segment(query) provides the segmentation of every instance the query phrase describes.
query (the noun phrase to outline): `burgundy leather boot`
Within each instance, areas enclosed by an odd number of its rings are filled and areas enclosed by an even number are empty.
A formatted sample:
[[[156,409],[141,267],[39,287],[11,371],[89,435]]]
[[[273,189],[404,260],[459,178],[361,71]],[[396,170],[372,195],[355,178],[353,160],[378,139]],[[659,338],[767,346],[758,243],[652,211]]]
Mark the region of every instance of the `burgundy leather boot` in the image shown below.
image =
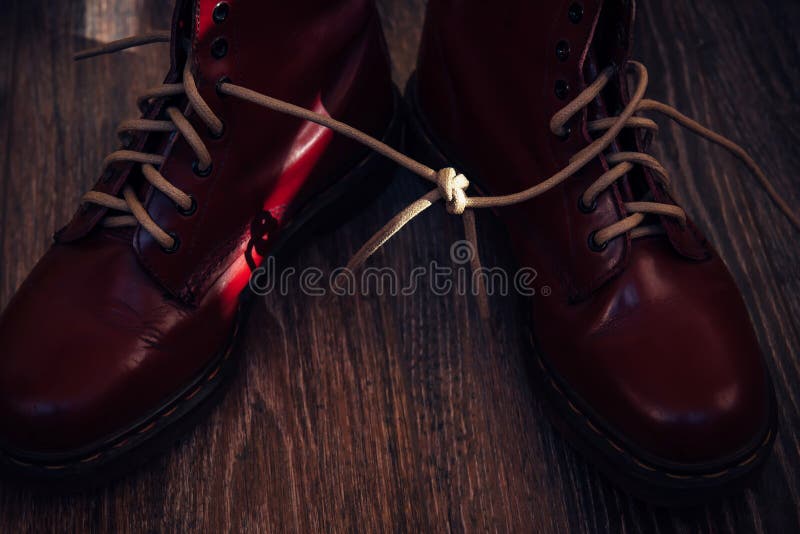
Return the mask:
[[[371,0],[178,0],[171,30],[171,67],[164,84],[141,101],[142,120],[123,122],[123,148],[108,157],[104,172],[71,221],[55,235],[55,242],[27,278],[0,318],[0,466],[15,476],[70,482],[77,480],[95,482],[122,472],[166,443],[208,406],[233,366],[232,345],[241,324],[242,301],[252,269],[266,253],[274,254],[297,231],[361,181],[385,175],[386,160],[323,127],[264,108],[234,93],[232,84],[290,102],[346,122],[389,142],[397,137],[396,99],[379,18]]]
[[[663,503],[689,502],[744,481],[767,457],[777,428],[772,386],[743,300],[723,262],[667,192],[658,162],[643,155],[655,124],[630,115],[600,152],[554,187],[532,199],[496,210],[509,229],[517,258],[523,266],[534,268],[553,293],[531,299],[531,325],[539,367],[557,426],[611,478],[637,496]],[[435,168],[451,164],[485,195],[512,195],[557,174],[612,127],[639,89],[625,74],[633,70],[640,83],[647,71],[628,61],[635,3],[621,0],[557,0],[552,2],[455,0],[430,0],[416,75],[406,91],[411,110],[409,149]],[[595,81],[602,90],[586,102],[578,102]],[[639,109],[658,109],[643,99]],[[577,101],[577,106],[557,116],[558,112]]]

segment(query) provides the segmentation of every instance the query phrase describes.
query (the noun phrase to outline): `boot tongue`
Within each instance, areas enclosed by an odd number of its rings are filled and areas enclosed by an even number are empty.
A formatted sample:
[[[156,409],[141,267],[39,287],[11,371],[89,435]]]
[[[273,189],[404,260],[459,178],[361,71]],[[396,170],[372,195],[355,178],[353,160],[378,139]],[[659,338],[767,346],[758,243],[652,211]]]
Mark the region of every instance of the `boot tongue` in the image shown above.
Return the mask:
[[[632,33],[635,11],[634,0],[605,0],[597,14],[582,68],[585,86],[591,84],[601,71],[612,65],[623,66],[629,58],[632,44]],[[619,80],[625,80],[624,75],[613,79],[590,107],[588,119],[592,120],[618,113],[622,106],[623,94],[626,89],[619,86]]]
[[[182,74],[185,63],[188,59],[187,52],[191,45],[196,0],[177,0],[173,13],[171,28],[170,55],[170,68],[165,78],[164,83],[176,83],[182,79]],[[153,153],[162,153],[166,150],[172,134],[168,132],[151,132],[145,135],[147,140],[142,151]],[[128,164],[128,170],[131,174],[127,181],[134,186],[138,198],[146,198],[152,187],[144,178],[139,165]],[[163,102],[152,104],[146,108],[142,109],[143,116],[157,117],[154,113],[154,109],[164,110],[167,106]],[[121,227],[110,231],[125,238],[132,237],[137,227]],[[175,97],[172,103],[182,109],[186,104],[184,97]]]
[[[622,65],[629,59],[632,43],[635,12],[635,2],[631,0],[606,0],[602,5],[596,16],[586,61],[584,65],[584,73],[587,77],[587,81],[595,78],[589,76],[592,70],[599,72],[610,64]]]
[[[170,55],[171,59],[170,70],[168,77],[168,81],[176,81],[169,79],[179,77],[186,58],[186,52],[187,48],[184,43],[191,42],[195,4],[194,0],[177,0],[173,13],[171,28],[172,34],[170,48]]]
[[[594,21],[594,29],[585,53],[583,68],[584,84],[589,85],[603,69],[613,65],[623,69],[627,63],[632,46],[635,9],[634,0],[605,0]],[[629,100],[630,92],[626,71],[619,71],[587,108],[587,121],[619,115]],[[649,170],[638,165],[614,183],[623,201],[651,200],[671,204],[673,200],[656,186],[656,182]],[[690,227],[689,232],[669,217],[649,215],[642,224],[647,225],[661,222],[667,237],[675,250],[683,256],[696,260],[708,259],[709,254],[704,242]],[[609,148],[612,151],[627,151],[644,152],[652,140],[652,135],[627,128],[622,130]]]
[[[187,58],[187,43],[191,43],[196,0],[177,0],[172,16],[170,50],[170,68],[163,83],[176,83],[181,80],[183,67]],[[85,236],[108,214],[108,210],[95,206],[88,210],[79,210],[70,222],[54,235],[57,242],[72,242]],[[125,183],[131,184],[139,197],[144,199],[151,186],[144,179],[141,173],[140,165],[130,163],[118,164],[114,169],[115,183],[114,187],[106,187],[106,192],[117,195]],[[138,145],[137,150],[150,153],[161,153],[170,139],[170,133],[149,132],[151,133],[138,134],[144,137],[143,145]],[[164,100],[150,104],[145,104],[140,108],[142,118],[156,119],[160,111],[164,109]],[[104,231],[125,238],[130,238],[137,228],[121,227],[119,228],[108,228]]]
[[[635,12],[634,0],[606,0],[598,13],[583,67],[584,83],[588,85],[595,80],[600,72],[611,65],[622,66],[629,60],[632,43],[632,34]],[[615,77],[588,107],[586,118],[590,121],[620,114],[627,98],[627,87],[620,87],[628,79],[623,74]],[[623,130],[612,145],[612,149],[619,151],[636,151],[636,142],[635,133],[630,130]],[[635,186],[640,180],[621,179],[617,183],[620,187],[620,192],[625,200],[632,200],[645,192],[641,190],[641,184]]]

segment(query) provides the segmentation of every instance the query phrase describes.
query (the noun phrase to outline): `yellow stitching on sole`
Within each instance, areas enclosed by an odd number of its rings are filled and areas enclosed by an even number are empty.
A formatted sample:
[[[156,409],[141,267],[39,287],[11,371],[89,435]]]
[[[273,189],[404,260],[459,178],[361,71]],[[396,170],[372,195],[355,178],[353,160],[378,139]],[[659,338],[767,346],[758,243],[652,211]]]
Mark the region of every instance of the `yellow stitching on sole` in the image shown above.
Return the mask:
[[[157,421],[154,421],[149,424],[143,428],[136,432],[140,435],[148,432],[153,429],[156,425]]]
[[[40,467],[50,470],[61,470],[66,468],[71,465],[82,464],[87,464],[97,460],[105,454],[103,450],[91,456],[63,465],[44,465],[25,462],[9,456],[5,457],[14,463],[24,467]],[[152,430],[158,421],[174,413],[179,408],[178,404],[165,413],[160,415],[156,420],[140,430],[135,432],[137,436]],[[189,396],[185,397],[182,401],[187,401],[194,397],[199,391],[221,371],[222,363],[220,363],[210,375],[206,378],[205,382],[199,385]],[[231,342],[228,346],[221,362],[228,360],[233,351],[235,343],[234,341],[240,329],[240,320],[237,320],[231,338]],[[105,450],[116,449],[123,447],[130,441],[130,436],[134,434],[132,430],[127,437],[121,441],[111,446],[105,446]]]
[[[202,388],[202,386],[197,386],[199,387],[195,388],[188,396],[184,397],[185,402],[186,401],[190,400],[198,394]]]
[[[700,475],[703,478],[712,479],[721,477],[727,474],[730,471],[727,469],[716,473]]]
[[[641,467],[647,470],[656,472],[658,470],[654,468],[643,463],[636,458],[631,455],[627,454],[626,454],[632,461]]]
[[[605,438],[600,431],[591,421],[587,419],[586,423],[592,431],[593,430],[596,434],[600,435]],[[611,439],[607,441],[611,442]]]
[[[212,380],[217,376],[221,369],[221,366],[219,366],[207,377],[206,382],[208,382]]]
[[[680,480],[704,478],[719,478],[731,472],[730,468],[713,473],[696,475],[680,475],[652,467],[640,461],[635,457],[620,447],[613,441],[601,432],[597,428],[585,414],[576,407],[573,403],[564,393],[548,372],[544,365],[541,357],[535,349],[536,360],[541,369],[547,374],[546,378],[550,384],[566,401],[569,407],[582,418],[583,423],[600,436],[613,448],[631,460],[640,467],[652,472],[656,472],[671,478]],[[770,429],[753,454],[745,460],[737,464],[736,468],[743,467],[755,461],[764,451],[765,447],[772,435],[772,429]]]

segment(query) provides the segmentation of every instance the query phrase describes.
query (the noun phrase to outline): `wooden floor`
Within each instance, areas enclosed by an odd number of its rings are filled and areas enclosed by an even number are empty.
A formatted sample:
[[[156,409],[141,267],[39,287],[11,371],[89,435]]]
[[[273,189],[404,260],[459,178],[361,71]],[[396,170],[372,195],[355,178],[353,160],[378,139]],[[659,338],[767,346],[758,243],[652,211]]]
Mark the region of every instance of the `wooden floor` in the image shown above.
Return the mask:
[[[707,507],[680,511],[656,510],[617,491],[559,437],[546,420],[528,374],[519,298],[491,298],[492,321],[480,322],[476,300],[461,295],[437,296],[426,290],[407,297],[368,296],[344,299],[269,296],[254,306],[241,347],[241,371],[215,414],[166,454],[133,475],[97,492],[66,497],[38,496],[0,485],[0,532],[88,532],[382,530],[669,532],[800,532],[800,362],[795,351],[800,344],[800,235],[779,215],[743,169],[722,152],[665,123],[656,153],[672,172],[679,196],[727,261],[743,291],[776,384],[782,429],[763,477],[754,489]],[[133,115],[135,94],[160,81],[167,64],[163,45],[75,64],[70,54],[97,42],[169,26],[167,0],[3,0],[0,36],[0,306],[4,306],[97,175],[103,157],[114,147],[113,129],[119,120]],[[651,97],[665,100],[750,148],[792,206],[800,206],[800,3],[792,0],[640,0],[637,55],[650,67]],[[398,172],[393,185],[369,210],[335,232],[318,237],[289,262],[296,266],[337,267],[394,212],[426,189],[409,175]],[[374,265],[404,269],[434,259],[449,265],[449,245],[462,237],[459,220],[433,208],[372,259]],[[381,5],[401,85],[413,67],[423,0],[384,0]],[[478,220],[486,265],[513,266],[502,229],[492,216],[481,213]]]

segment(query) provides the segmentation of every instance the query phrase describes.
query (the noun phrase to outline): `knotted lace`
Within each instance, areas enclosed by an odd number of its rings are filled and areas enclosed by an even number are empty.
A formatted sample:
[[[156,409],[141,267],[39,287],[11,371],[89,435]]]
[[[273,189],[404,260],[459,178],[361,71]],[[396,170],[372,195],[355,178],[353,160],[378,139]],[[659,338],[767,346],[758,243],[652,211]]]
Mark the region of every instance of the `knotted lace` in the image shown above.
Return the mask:
[[[628,61],[627,66],[635,77],[635,89],[630,100],[619,116],[590,121],[587,125],[589,133],[604,133],[568,160],[568,165],[555,174],[520,192],[501,196],[467,196],[468,180],[451,169],[443,169],[437,173],[429,169],[414,171],[421,176],[436,183],[437,187],[399,213],[371,238],[354,256],[347,267],[356,269],[406,224],[440,198],[445,200],[448,212],[455,214],[464,214],[465,234],[475,249],[475,263],[479,266],[472,208],[498,208],[525,202],[541,195],[564,182],[609,148],[623,128],[642,128],[656,133],[658,125],[650,119],[634,115],[644,111],[657,111],[698,135],[726,149],[743,162],[765,189],[769,196],[796,228],[800,229],[800,219],[777,193],[765,174],[745,150],[730,140],[692,120],[666,104],[644,98],[648,81],[647,69],[638,61]],[[647,214],[673,217],[685,225],[687,218],[685,211],[677,205],[658,202],[646,199],[624,203],[628,216],[595,232],[592,237],[598,248],[628,231],[633,238],[664,232],[660,224],[641,226]],[[669,192],[671,185],[668,172],[653,156],[639,152],[618,152],[605,155],[610,168],[597,179],[583,194],[581,200],[584,205],[591,206],[600,194],[637,165],[649,168],[655,177]],[[568,121],[592,102],[601,92],[616,73],[616,67],[608,67],[602,71],[595,81],[552,117],[549,127],[554,135],[565,135]]]
[[[469,180],[450,166],[436,171],[365,133],[332,118],[228,82],[218,83],[217,90],[221,93],[282,113],[321,125],[348,137],[379,153],[437,186],[396,215],[358,250],[348,264],[348,268],[357,269],[407,223],[439,200],[443,200],[449,213],[463,216],[466,237],[477,251],[474,208],[495,208],[508,206],[534,199],[562,183],[608,149],[624,128],[639,128],[657,132],[658,126],[652,119],[636,116],[638,112],[657,111],[698,135],[726,149],[742,161],[762,185],[774,203],[799,230],[800,220],[778,194],[762,170],[742,148],[728,139],[708,129],[665,104],[644,98],[648,80],[646,68],[640,62],[630,61],[626,64],[636,79],[633,95],[619,116],[590,121],[587,126],[590,133],[602,134],[570,159],[568,165],[555,174],[520,192],[501,196],[468,196]],[[660,224],[642,226],[647,214],[671,217],[685,224],[687,217],[682,207],[647,199],[625,202],[626,217],[596,232],[592,237],[598,247],[627,232],[634,238],[664,232]],[[122,198],[91,190],[82,200],[131,215],[109,216],[104,219],[105,226],[134,226],[139,224],[167,249],[175,246],[175,238],[152,220],[130,186],[123,186]],[[582,202],[589,207],[600,194],[637,165],[649,168],[654,176],[668,191],[671,185],[668,173],[654,157],[640,152],[618,152],[605,155],[609,168],[582,194]],[[118,129],[121,134],[133,131],[179,131],[198,157],[197,166],[201,172],[209,169],[213,162],[200,137],[183,114],[176,107],[168,107],[166,113],[170,120],[135,119],[123,122]],[[191,56],[185,63],[182,83],[164,84],[142,95],[139,102],[185,94],[192,108],[213,134],[220,134],[224,126],[199,94],[191,68]],[[144,177],[157,189],[173,200],[181,210],[191,209],[192,197],[172,185],[156,168],[164,162],[164,156],[128,150],[118,150],[107,157],[104,166],[121,161],[141,163]],[[595,99],[616,73],[615,66],[602,71],[595,81],[552,117],[550,127],[553,134],[563,136],[567,122]],[[156,33],[124,39],[78,54],[77,60],[149,43],[169,41],[169,33]],[[480,264],[477,252],[472,259],[472,268],[479,268]]]

